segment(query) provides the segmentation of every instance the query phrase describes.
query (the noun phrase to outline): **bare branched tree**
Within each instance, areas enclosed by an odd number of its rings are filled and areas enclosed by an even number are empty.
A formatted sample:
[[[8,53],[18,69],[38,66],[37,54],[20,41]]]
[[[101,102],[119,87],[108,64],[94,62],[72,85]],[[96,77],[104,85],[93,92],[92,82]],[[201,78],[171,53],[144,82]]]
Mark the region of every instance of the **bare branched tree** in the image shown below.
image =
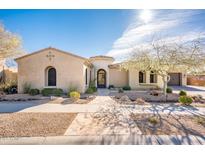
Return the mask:
[[[6,30],[2,24],[0,24],[0,60],[2,60],[6,58],[12,58],[18,56],[18,55],[23,53],[21,46],[21,40],[19,36],[10,32]]]
[[[181,71],[182,71],[193,74],[197,74],[205,72],[205,55],[204,44],[203,39],[198,38],[196,39],[191,41],[185,42],[179,40],[166,42],[164,39],[153,40],[146,48],[134,48],[128,59],[123,63],[121,65],[122,68],[129,69],[135,69],[145,71],[153,71],[158,75],[162,77],[163,81],[163,89],[165,97],[167,94],[166,95],[167,84],[170,79],[170,77],[168,73],[174,70]]]

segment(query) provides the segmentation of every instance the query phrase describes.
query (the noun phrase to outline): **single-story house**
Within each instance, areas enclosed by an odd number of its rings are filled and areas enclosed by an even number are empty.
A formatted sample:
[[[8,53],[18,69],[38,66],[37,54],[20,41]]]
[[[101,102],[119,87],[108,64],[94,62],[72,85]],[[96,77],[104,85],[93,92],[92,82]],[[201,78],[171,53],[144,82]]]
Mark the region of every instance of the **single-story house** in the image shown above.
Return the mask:
[[[33,88],[43,89],[44,88],[52,88],[54,87],[63,89],[66,92],[71,85],[77,87],[80,92],[85,92],[85,91],[89,85],[90,81],[95,81],[96,87],[101,88],[106,88],[110,85],[114,85],[116,87],[122,87],[128,85],[133,89],[146,88],[152,87],[154,86],[163,87],[163,83],[161,77],[155,74],[148,72],[144,72],[140,70],[126,70],[120,69],[119,64],[114,63],[114,58],[106,56],[97,56],[86,58],[67,52],[54,48],[49,47],[36,52],[31,53],[15,59],[18,65],[18,92],[21,93],[23,92],[23,85],[26,83],[30,83]],[[182,72],[170,72],[171,79],[168,85],[186,85],[186,74]]]

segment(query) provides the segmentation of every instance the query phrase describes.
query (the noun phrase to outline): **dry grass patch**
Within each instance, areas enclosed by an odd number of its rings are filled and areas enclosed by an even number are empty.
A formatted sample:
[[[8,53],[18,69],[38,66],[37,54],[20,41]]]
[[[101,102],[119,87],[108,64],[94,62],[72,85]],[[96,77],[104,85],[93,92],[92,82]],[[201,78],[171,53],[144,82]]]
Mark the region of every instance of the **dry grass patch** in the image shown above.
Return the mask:
[[[76,113],[10,113],[8,114],[0,114],[0,137],[17,137],[30,136],[28,137],[35,136],[55,136],[64,135],[64,134],[68,127],[77,115]]]
[[[204,117],[193,116],[183,115],[168,115],[162,114],[164,115],[143,114],[131,114],[131,117],[135,122],[141,131],[144,135],[189,135],[187,134],[192,135],[204,136],[205,134],[205,121]]]

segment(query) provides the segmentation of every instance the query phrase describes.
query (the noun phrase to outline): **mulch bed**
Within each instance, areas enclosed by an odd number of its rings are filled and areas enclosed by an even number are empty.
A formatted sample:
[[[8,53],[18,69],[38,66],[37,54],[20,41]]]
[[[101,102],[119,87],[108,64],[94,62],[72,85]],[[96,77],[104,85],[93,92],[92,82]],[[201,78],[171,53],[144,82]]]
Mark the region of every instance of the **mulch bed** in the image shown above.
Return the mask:
[[[0,137],[24,137],[45,136],[55,136],[64,135],[65,132],[76,116],[78,114],[74,113],[11,113],[9,114],[0,114]]]
[[[162,114],[164,115],[143,114],[131,114],[131,118],[134,119],[135,122],[141,131],[144,135],[190,135],[204,136],[205,134],[205,117],[200,117],[200,119],[203,119],[203,123],[201,123],[199,122],[199,118],[198,116],[178,115],[168,115]],[[157,120],[153,122],[150,122],[153,118]]]

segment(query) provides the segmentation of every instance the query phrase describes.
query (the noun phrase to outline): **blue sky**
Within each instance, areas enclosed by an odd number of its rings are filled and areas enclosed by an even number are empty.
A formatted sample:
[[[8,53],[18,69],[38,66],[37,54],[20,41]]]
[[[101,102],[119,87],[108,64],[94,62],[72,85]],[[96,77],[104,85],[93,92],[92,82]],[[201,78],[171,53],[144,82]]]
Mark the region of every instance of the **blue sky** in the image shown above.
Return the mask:
[[[5,25],[6,29],[21,36],[23,41],[23,47],[26,52],[31,52],[50,46],[54,47],[86,57],[97,55],[105,55],[114,56],[117,60],[124,55],[129,54],[133,47],[140,47],[145,46],[150,42],[153,37],[160,37],[167,41],[170,41],[180,39],[184,41],[189,41],[196,38],[199,34],[204,38],[205,26],[205,10],[0,10],[0,21]]]
[[[76,54],[87,57],[100,54],[106,54],[112,47],[113,42],[120,37],[123,32],[129,24],[132,17],[132,10],[0,10],[0,19],[8,30],[15,33],[19,34],[22,38],[25,51],[30,52],[34,51],[50,46],[58,48],[63,50],[70,51]]]

